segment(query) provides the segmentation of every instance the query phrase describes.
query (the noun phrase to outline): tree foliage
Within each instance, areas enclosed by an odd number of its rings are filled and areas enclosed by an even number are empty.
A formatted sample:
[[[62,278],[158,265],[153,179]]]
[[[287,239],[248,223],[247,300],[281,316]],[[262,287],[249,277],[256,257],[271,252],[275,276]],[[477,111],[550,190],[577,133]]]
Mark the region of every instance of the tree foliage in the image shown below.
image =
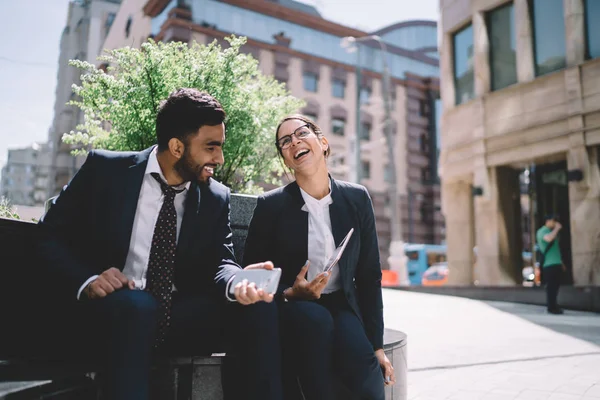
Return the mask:
[[[73,85],[73,92],[77,97],[69,103],[80,108],[84,114],[84,123],[78,126],[77,130],[63,135],[63,141],[77,145],[83,149],[98,148],[114,150],[142,150],[155,143],[155,124],[157,108],[161,100],[178,88],[191,87],[210,93],[220,101],[228,115],[226,121],[225,164],[216,171],[216,178],[238,192],[254,193],[259,190],[255,182],[265,182],[278,184],[283,169],[278,161],[274,141],[274,134],[278,121],[285,115],[295,111],[303,106],[303,102],[291,96],[283,84],[278,83],[273,77],[263,75],[258,68],[258,63],[252,56],[239,53],[239,49],[246,42],[245,38],[231,36],[229,48],[224,49],[215,42],[208,45],[189,44],[177,42],[165,43],[149,40],[138,49],[128,47],[107,51],[99,59],[109,65],[106,73],[87,62],[73,59],[70,64],[82,70],[81,85]]]
[[[0,218],[20,219],[20,217],[8,199],[4,197],[0,197]]]

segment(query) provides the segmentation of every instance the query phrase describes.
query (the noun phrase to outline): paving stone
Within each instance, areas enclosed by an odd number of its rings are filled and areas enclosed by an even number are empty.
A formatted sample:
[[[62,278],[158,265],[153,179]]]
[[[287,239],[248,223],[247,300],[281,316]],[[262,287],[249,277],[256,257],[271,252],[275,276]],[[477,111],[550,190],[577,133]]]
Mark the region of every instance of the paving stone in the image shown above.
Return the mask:
[[[385,318],[386,327],[407,332],[409,346],[408,369],[408,395],[411,400],[440,400],[459,399],[461,395],[490,400],[547,400],[600,399],[600,321],[599,314],[571,311],[562,316],[547,315],[544,307],[509,303],[485,302],[446,296],[384,290]]]

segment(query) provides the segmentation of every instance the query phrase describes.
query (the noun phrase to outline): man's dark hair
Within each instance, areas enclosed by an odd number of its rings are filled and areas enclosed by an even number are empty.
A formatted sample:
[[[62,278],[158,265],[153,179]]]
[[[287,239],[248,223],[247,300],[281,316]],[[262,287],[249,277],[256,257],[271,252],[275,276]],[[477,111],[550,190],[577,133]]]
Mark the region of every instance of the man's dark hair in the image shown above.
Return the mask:
[[[546,214],[544,218],[544,222],[546,222],[550,220],[558,221],[559,216],[557,214],[549,213],[550,214]]]
[[[220,103],[212,96],[207,93],[191,88],[181,88],[170,94],[168,98],[160,103],[157,114],[156,125],[156,131],[158,147],[159,151],[167,149],[169,141],[173,138],[177,138],[187,145],[189,136],[196,133],[204,125],[213,126],[220,125],[225,119],[226,115]]]

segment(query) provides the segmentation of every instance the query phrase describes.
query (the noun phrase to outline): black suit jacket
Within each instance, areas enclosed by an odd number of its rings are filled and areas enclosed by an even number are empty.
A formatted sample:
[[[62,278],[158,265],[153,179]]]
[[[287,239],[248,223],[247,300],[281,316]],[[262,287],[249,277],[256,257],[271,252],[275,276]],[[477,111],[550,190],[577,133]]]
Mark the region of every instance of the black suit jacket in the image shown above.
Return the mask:
[[[367,190],[362,186],[332,179],[332,203],[329,207],[333,234],[337,246],[350,229],[354,227],[354,233],[345,250],[344,254],[335,268],[339,268],[343,289],[349,304],[358,317],[362,320],[367,335],[375,350],[383,347],[383,308],[381,284],[381,270],[373,207]],[[259,197],[249,229],[245,247],[244,265],[267,260],[272,260],[276,267],[282,268],[282,276],[278,291],[279,296],[287,288],[292,286],[298,273],[308,258],[308,212],[302,211],[304,203],[298,184],[294,182],[269,192]]]
[[[90,152],[84,164],[68,185],[63,190],[39,224],[42,231],[41,254],[46,264],[58,279],[68,297],[74,298],[81,285],[90,277],[112,267],[123,270],[129,248],[136,208],[148,160],[153,147],[140,152],[114,152],[97,150]],[[212,179],[209,185],[202,185],[192,182],[187,195],[184,214],[178,240],[174,283],[181,293],[208,293],[223,296],[226,283],[220,275],[230,275],[240,268],[235,262],[229,218],[230,189]]]

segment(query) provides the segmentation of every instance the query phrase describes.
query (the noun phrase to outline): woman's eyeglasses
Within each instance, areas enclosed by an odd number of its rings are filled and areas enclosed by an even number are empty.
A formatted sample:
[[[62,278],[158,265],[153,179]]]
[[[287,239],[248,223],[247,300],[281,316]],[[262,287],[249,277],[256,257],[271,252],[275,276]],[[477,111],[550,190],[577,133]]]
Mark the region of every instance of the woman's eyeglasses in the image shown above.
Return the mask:
[[[295,137],[300,140],[304,140],[313,133],[309,128],[308,123],[296,129],[293,133],[284,136],[278,139],[276,143],[278,147],[282,150],[284,150],[290,147],[293,141],[292,136],[296,136]]]

